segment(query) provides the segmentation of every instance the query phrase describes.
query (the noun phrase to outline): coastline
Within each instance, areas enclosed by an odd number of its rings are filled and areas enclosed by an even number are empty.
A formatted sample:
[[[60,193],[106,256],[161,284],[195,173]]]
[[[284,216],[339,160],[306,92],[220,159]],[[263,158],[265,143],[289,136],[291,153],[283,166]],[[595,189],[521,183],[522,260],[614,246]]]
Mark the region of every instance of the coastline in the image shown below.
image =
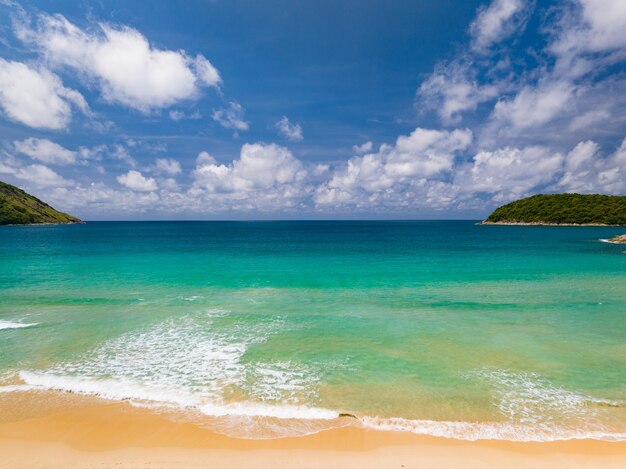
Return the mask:
[[[147,409],[134,407],[126,402],[114,402],[89,396],[48,392],[13,392],[0,396],[0,447],[3,457],[0,467],[82,467],[91,465],[109,467],[236,467],[240,468],[301,467],[367,468],[384,467],[480,468],[495,467],[579,468],[588,467],[618,468],[626,466],[626,441],[575,440],[544,442],[518,442],[487,440],[465,441],[393,431],[382,431],[351,426],[328,430],[306,436],[261,440],[236,439],[218,434],[189,422],[178,421]]]
[[[485,220],[477,223],[477,225],[490,225],[513,226],[558,226],[581,227],[621,227],[625,225],[593,224],[595,223],[576,224],[568,223],[556,223],[534,222],[493,222]]]
[[[1,226],[45,226],[68,225],[82,225],[88,223],[85,221],[80,220],[82,221],[62,222],[39,223],[35,223],[13,224],[8,224],[0,225]]]

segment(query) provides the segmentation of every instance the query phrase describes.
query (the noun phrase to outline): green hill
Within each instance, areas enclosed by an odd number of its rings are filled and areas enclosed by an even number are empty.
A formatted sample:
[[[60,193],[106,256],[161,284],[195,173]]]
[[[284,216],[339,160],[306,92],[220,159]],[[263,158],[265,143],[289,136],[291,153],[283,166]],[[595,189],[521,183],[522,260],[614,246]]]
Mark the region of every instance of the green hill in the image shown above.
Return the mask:
[[[502,206],[495,210],[483,223],[488,224],[566,224],[583,225],[587,224],[600,225],[626,225],[626,196],[612,196],[593,194],[586,195],[576,194],[555,194],[545,195],[541,194],[522,199]]]
[[[45,203],[14,186],[0,182],[0,225],[17,224],[56,224],[83,223],[79,219],[65,213],[60,212]]]

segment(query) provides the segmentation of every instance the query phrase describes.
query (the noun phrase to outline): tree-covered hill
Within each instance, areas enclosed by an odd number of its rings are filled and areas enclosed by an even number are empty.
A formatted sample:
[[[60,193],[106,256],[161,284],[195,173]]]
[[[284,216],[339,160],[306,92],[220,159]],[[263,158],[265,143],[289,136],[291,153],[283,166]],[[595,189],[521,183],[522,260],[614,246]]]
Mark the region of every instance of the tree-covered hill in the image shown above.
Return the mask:
[[[582,224],[617,225],[626,225],[626,196],[612,196],[593,194],[586,195],[578,194],[539,194],[498,207],[483,223],[489,223],[512,224],[516,223],[529,224]]]
[[[32,196],[20,189],[12,185],[0,182],[0,225],[15,224],[52,224],[83,223],[79,219],[65,213],[59,212],[47,204]]]

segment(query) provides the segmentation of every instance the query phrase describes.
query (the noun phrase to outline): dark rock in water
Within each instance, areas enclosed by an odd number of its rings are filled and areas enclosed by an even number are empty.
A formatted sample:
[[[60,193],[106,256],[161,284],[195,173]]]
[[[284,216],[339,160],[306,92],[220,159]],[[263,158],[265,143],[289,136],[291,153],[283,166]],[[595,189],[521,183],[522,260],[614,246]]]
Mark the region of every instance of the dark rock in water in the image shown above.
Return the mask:
[[[343,417],[357,419],[358,421],[358,417],[350,413],[339,413],[339,418],[341,418]]]
[[[624,235],[622,235],[616,236],[608,240],[611,243],[626,244],[626,234]]]

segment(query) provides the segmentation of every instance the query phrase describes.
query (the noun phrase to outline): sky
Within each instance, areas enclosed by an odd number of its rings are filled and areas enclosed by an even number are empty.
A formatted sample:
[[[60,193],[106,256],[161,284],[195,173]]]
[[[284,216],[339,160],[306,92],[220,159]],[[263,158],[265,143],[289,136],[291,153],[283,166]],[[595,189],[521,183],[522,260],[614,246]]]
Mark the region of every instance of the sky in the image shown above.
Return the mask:
[[[90,1],[0,1],[0,180],[16,185],[59,209],[88,220],[319,219],[481,219],[499,205],[533,194],[562,192],[626,194],[626,0],[394,0],[284,0]]]

